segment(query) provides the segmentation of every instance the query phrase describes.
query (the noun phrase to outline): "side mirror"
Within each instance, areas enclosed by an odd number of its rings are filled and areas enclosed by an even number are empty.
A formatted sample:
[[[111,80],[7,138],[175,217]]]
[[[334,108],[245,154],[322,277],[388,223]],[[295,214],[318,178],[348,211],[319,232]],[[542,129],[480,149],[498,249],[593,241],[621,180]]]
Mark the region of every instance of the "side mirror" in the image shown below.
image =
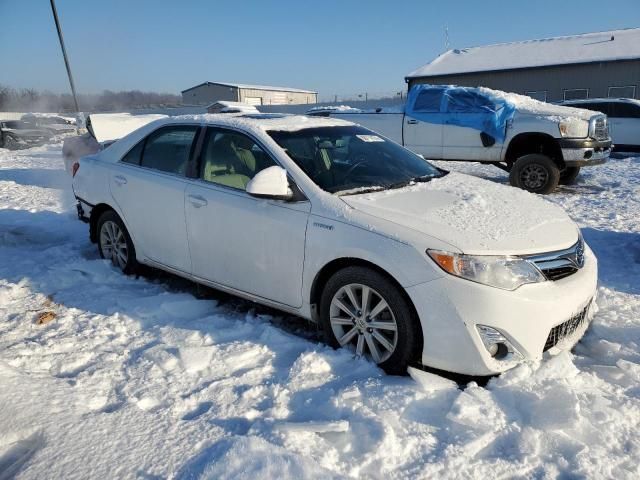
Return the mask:
[[[279,166],[274,165],[263,170],[256,174],[249,182],[246,187],[246,192],[255,197],[271,199],[285,200],[289,200],[293,198],[293,192],[289,186],[289,182],[287,176],[287,172]]]

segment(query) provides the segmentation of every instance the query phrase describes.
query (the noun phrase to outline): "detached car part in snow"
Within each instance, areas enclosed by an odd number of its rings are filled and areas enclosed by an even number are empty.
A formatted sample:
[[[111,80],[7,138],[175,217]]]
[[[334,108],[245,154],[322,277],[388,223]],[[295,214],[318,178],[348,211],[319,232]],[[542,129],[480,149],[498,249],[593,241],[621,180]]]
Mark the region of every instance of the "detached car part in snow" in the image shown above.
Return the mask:
[[[495,165],[509,172],[511,185],[536,193],[550,193],[560,184],[571,184],[578,175],[580,168],[603,163],[608,159],[611,148],[606,116],[580,109],[547,104],[524,96],[482,88],[433,85],[415,85],[409,92],[407,101],[401,113],[379,109],[371,113],[347,108],[314,108],[308,114],[348,119],[376,131],[428,159],[456,161],[472,161]]]
[[[575,225],[561,208],[522,191],[469,176],[440,170],[409,150],[362,127],[339,119],[269,114],[222,114],[166,118],[150,123],[99,152],[83,158],[73,180],[79,217],[89,224],[90,239],[97,243],[101,255],[127,274],[141,264],[150,265],[215,288],[318,322],[331,345],[345,347],[370,358],[390,373],[404,373],[413,361],[448,371],[480,376],[504,371],[523,361],[540,359],[544,352],[570,348],[582,335],[590,323],[597,280],[597,261]]]

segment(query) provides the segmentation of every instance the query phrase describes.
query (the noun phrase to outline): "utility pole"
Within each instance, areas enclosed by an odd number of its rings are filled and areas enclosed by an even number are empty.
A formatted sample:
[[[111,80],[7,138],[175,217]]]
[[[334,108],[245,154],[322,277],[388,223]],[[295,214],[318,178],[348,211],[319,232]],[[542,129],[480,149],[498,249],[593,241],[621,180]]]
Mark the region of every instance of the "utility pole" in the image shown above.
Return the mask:
[[[62,52],[70,85],[74,101],[76,112],[79,112],[79,109],[75,87],[68,59],[64,43],[63,36],[54,0],[50,0],[51,7],[53,15]]]
[[[445,25],[445,33],[444,31],[445,37],[445,45],[444,51],[448,51],[450,48],[450,42],[448,25]]]

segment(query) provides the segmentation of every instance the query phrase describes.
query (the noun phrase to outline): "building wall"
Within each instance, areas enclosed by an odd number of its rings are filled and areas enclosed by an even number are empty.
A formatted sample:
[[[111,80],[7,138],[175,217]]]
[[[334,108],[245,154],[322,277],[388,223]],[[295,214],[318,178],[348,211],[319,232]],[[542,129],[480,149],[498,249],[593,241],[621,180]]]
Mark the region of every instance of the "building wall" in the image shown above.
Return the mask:
[[[182,93],[182,100],[184,105],[208,105],[216,101],[222,100],[231,101],[240,101],[260,105],[314,104],[317,102],[317,94],[313,93],[304,93],[266,90],[248,89],[211,84],[205,84],[189,90]]]
[[[209,104],[219,100],[234,101],[239,101],[238,90],[236,87],[231,87],[212,84],[205,84],[189,90],[182,93],[182,100],[184,105],[209,105]]]
[[[550,102],[563,100],[565,89],[589,89],[588,98],[608,97],[608,88],[616,86],[635,86],[635,98],[640,98],[640,60],[630,60],[582,64],[578,64],[505,71],[485,72],[442,76],[424,77],[411,79],[410,86],[416,83],[443,84],[452,84],[464,86],[482,86],[505,91],[523,94],[530,92],[536,92],[547,91],[546,101]]]
[[[306,93],[279,91],[246,89],[240,88],[240,101],[260,105],[276,105],[299,104],[315,104],[317,100],[317,94],[313,93]],[[257,99],[261,101],[258,103]],[[251,101],[255,99],[257,101]]]

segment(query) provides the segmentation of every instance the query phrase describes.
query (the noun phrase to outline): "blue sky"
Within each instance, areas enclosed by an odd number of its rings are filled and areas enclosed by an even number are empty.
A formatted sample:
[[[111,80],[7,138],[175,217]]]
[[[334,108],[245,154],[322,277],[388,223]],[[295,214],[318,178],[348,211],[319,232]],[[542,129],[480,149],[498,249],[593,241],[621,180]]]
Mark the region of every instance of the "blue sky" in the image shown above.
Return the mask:
[[[93,92],[104,90],[138,89],[174,93],[207,80],[280,85],[318,90],[321,98],[367,92],[373,94],[403,89],[405,74],[432,59],[444,50],[445,41],[444,28],[448,26],[451,48],[640,26],[640,0],[522,1],[415,1],[411,0],[381,1],[374,0],[270,1],[56,0],[78,92]],[[68,85],[48,0],[0,0],[0,84],[66,92]]]

